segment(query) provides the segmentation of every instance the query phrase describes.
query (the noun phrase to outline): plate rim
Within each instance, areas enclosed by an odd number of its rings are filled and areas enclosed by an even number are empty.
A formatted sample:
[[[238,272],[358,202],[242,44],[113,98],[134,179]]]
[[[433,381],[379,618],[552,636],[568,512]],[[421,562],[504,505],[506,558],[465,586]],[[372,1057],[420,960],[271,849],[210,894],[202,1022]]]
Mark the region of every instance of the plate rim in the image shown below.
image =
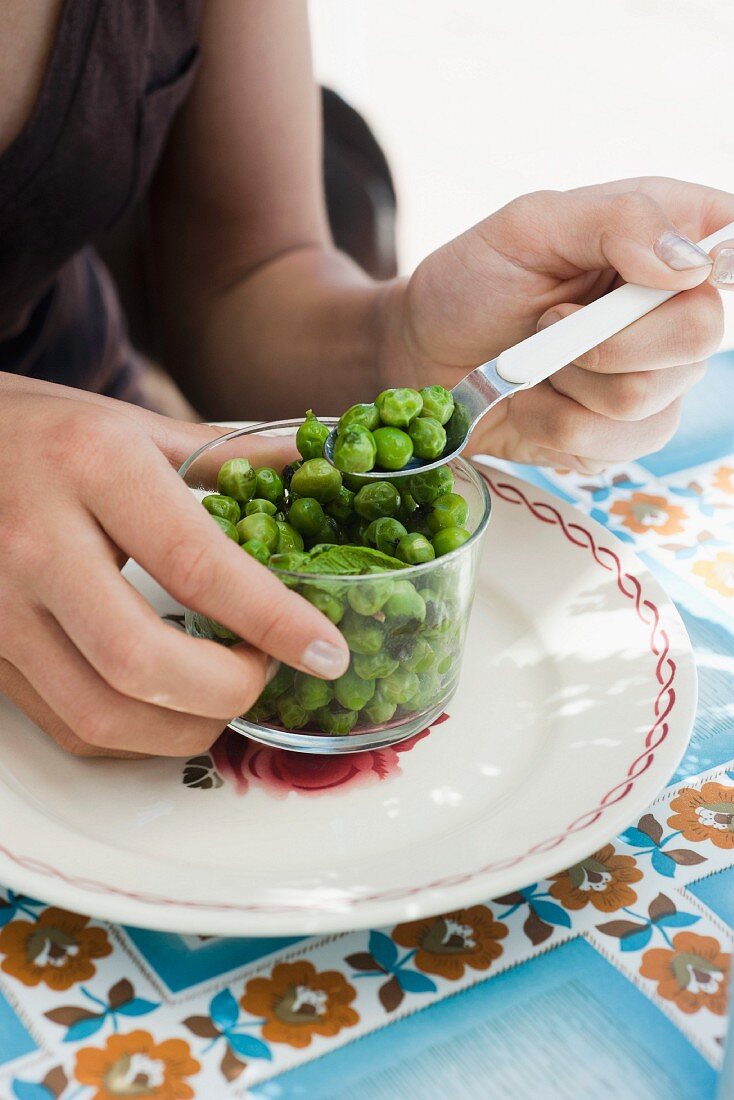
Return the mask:
[[[17,856],[0,842],[0,876],[4,886],[110,921],[171,932],[249,935],[328,934],[427,916],[449,909],[463,907],[525,886],[538,873],[526,874],[524,869],[555,851],[558,858],[544,861],[543,878],[563,869],[611,839],[659,794],[666,781],[651,793],[634,785],[653,764],[656,751],[668,740],[669,728],[653,743],[653,735],[664,727],[674,708],[680,725],[679,742],[671,741],[665,748],[672,753],[664,768],[672,775],[687,747],[697,707],[697,673],[692,647],[682,619],[663,587],[628,544],[572,504],[527,481],[482,461],[477,468],[495,496],[509,506],[524,506],[537,521],[556,526],[571,544],[590,551],[595,563],[608,572],[615,571],[618,591],[634,602],[634,612],[650,630],[648,645],[658,660],[656,672],[660,689],[654,703],[656,719],[646,734],[644,747],[628,767],[627,774],[603,795],[598,806],[577,816],[559,835],[540,840],[521,854],[411,887],[401,887],[353,897],[337,904],[300,904],[215,902],[172,898],[134,891],[68,873],[32,857]],[[660,625],[663,615],[679,629],[672,645]],[[666,684],[659,677],[665,659],[674,669]],[[660,654],[654,645],[658,632],[666,636]],[[645,599],[644,584],[654,589],[654,600]],[[624,813],[604,814],[624,802]],[[658,705],[667,693],[668,705],[658,714]],[[652,621],[642,616],[642,607],[651,610]],[[504,876],[499,884],[490,882],[498,874]],[[633,586],[631,591],[623,586],[623,578]]]

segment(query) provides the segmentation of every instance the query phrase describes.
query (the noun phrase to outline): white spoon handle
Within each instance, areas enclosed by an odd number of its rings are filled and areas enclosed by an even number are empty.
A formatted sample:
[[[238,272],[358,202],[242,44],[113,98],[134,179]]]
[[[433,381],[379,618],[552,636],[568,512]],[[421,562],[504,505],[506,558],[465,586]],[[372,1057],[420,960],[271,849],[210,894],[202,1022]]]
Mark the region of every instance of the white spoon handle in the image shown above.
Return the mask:
[[[530,386],[535,385],[679,293],[679,291],[662,290],[631,284],[625,284],[574,313],[501,353],[496,362],[496,369],[499,375],[508,382]],[[723,241],[734,237],[734,222],[698,242],[706,252]]]

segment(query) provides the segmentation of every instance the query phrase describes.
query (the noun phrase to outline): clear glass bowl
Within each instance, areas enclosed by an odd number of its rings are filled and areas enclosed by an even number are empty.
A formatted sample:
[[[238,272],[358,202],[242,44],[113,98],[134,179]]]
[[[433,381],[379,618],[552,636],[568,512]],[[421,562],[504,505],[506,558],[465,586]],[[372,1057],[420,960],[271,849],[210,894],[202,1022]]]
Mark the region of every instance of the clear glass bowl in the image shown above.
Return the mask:
[[[349,645],[353,664],[369,678],[355,680],[346,700],[354,705],[350,708],[333,698],[324,709],[308,711],[308,720],[298,729],[285,728],[282,718],[300,724],[305,716],[287,703],[293,701],[291,683],[295,673],[284,665],[249,713],[232,720],[229,728],[271,746],[302,752],[328,754],[374,749],[401,741],[424,729],[443,711],[457,688],[481,545],[492,507],[486,485],[470,465],[460,458],[449,463],[455,478],[455,491],[466,498],[469,512],[466,526],[473,534],[459,549],[424,564],[389,573],[353,576],[294,573],[274,569],[280,581],[344,614],[338,624]],[[248,457],[254,466],[269,465],[279,468],[299,457],[294,438],[302,420],[289,420],[238,429],[203,446],[186,460],[179,472],[198,498],[215,491],[218,467],[229,458]],[[409,581],[422,599],[418,602],[409,591],[408,607],[398,600],[374,614],[365,614],[356,609],[368,609],[377,586],[393,587],[397,581]],[[194,635],[233,645],[231,632],[194,611],[186,611],[186,629]],[[374,706],[376,699],[367,700],[373,681],[383,707]],[[263,459],[262,444],[277,453]],[[354,709],[364,698],[367,709]],[[322,418],[331,428],[337,421]],[[425,617],[421,618],[421,600],[425,607]]]

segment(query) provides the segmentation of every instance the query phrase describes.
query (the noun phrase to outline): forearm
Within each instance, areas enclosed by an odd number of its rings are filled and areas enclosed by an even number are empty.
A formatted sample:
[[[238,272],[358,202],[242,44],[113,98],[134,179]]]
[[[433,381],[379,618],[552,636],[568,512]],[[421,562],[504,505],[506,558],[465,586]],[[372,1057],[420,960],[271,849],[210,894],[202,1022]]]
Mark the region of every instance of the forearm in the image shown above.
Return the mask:
[[[302,414],[308,404],[326,415],[337,412],[356,401],[370,399],[382,385],[386,333],[385,304],[395,285],[375,283],[343,253],[308,245],[268,261],[251,274],[211,293],[189,294],[185,309],[175,308],[176,323],[168,326],[168,361],[175,362],[177,378],[202,416],[213,418],[275,418]]]

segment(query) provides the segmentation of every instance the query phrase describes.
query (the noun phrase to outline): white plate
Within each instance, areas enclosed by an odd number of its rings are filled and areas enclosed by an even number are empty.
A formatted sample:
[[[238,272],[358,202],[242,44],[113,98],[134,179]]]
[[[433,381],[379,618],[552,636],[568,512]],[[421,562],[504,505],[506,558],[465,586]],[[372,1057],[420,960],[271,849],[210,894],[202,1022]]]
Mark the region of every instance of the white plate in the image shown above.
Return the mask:
[[[447,719],[416,742],[373,753],[319,759],[267,749],[230,732],[216,756],[220,770],[170,759],[145,762],[88,761],[64,755],[7,702],[0,702],[0,883],[67,908],[124,923],[179,931],[229,935],[304,934],[379,925],[457,908],[517,889],[586,857],[630,823],[669,778],[685,749],[696,707],[696,678],[690,644],[678,614],[659,585],[627,548],[597,524],[549,494],[497,471],[487,470],[495,508],[482,560],[461,683]],[[140,587],[152,594],[150,582],[138,572]]]

